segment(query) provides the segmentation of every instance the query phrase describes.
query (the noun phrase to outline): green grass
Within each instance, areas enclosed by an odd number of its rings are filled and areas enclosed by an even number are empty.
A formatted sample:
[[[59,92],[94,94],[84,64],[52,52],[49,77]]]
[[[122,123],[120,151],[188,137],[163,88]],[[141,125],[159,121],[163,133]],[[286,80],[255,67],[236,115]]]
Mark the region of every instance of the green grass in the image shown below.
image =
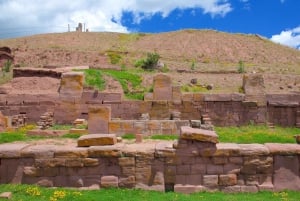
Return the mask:
[[[295,140],[293,136],[300,133],[300,129],[296,128],[290,128],[276,127],[273,129],[266,127],[268,126],[249,125],[248,126],[234,127],[215,127],[215,129],[218,135],[221,142],[244,143],[260,143],[260,144],[273,142],[276,143],[295,143]]]
[[[60,137],[65,138],[77,139],[81,136],[83,136],[81,134],[70,133],[66,134]]]
[[[103,78],[102,74],[100,70],[92,69],[86,69],[85,71],[84,69],[85,77],[85,86],[90,86],[95,88],[101,91],[105,89],[105,80]]]
[[[66,124],[60,125],[62,124],[56,124],[54,125],[48,129],[51,130],[69,130],[74,126]]]
[[[164,134],[160,135],[154,135],[150,136],[150,139],[159,140],[174,140],[178,139],[179,136],[177,135],[167,135]]]
[[[130,139],[135,139],[135,134],[134,134],[128,133],[130,134],[126,134],[122,135],[122,138],[125,139],[132,140]]]
[[[143,97],[144,88],[142,86],[141,87],[142,79],[140,75],[136,74],[126,71],[107,70],[106,70],[103,70],[103,74],[104,73],[112,77],[116,80],[121,84],[123,90],[126,97],[132,99],[142,99]],[[133,92],[129,89],[128,85],[131,85],[132,89],[132,90],[136,91],[137,90],[142,92]]]
[[[300,196],[300,192],[291,191],[277,192],[279,193],[269,192],[247,193],[228,194],[220,192],[208,193],[210,192],[197,193],[188,195],[171,192],[166,193],[162,192],[147,191],[132,189],[105,189],[90,191],[81,191],[73,189],[57,188],[44,188],[36,186],[24,185],[16,185],[6,184],[4,185],[0,185],[0,192],[12,192],[12,200],[19,201],[23,200],[30,201],[78,201],[86,200],[91,201],[101,200],[110,201],[141,201],[139,200],[148,201],[196,201],[238,201],[242,200],[249,201],[263,201],[267,200],[278,201],[298,201]]]

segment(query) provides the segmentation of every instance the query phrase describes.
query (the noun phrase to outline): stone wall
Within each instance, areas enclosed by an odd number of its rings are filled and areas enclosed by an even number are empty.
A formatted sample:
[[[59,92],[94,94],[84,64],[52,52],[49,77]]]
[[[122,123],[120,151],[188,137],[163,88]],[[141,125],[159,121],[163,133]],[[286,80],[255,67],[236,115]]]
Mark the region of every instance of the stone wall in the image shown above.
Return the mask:
[[[132,144],[118,143],[113,145],[84,147],[55,145],[17,144],[0,144],[0,183],[14,183],[35,184],[50,187],[54,186],[75,187],[96,187],[104,188],[108,187],[139,188],[164,191],[173,191],[185,193],[204,191],[245,192],[253,192],[269,190],[274,191],[287,189],[294,190],[300,190],[300,147],[296,144],[244,144],[218,143],[217,135],[212,131],[182,127],[180,139],[176,142],[166,142]]]
[[[37,122],[42,114],[48,111],[54,111],[54,118],[56,123],[71,123],[77,118],[81,118],[88,119],[89,106],[94,105],[107,105],[111,107],[111,117],[123,120],[133,120],[138,119],[144,113],[148,113],[151,120],[170,120],[172,112],[180,112],[181,120],[200,120],[202,115],[207,114],[211,119],[213,124],[219,126],[225,126],[242,125],[252,123],[264,124],[268,122],[284,126],[293,126],[300,125],[300,116],[298,115],[300,110],[300,95],[267,95],[267,106],[258,106],[255,102],[245,101],[243,94],[202,94],[198,93],[192,94],[183,94],[181,102],[167,101],[124,101],[121,94],[115,93],[102,93],[92,90],[88,91],[84,91],[80,97],[63,97],[58,94],[48,95],[12,95],[0,94],[0,111],[6,116],[10,116],[20,114],[26,114],[28,118],[28,122]]]
[[[180,131],[181,126],[189,126],[190,122],[187,120],[113,120],[109,122],[109,133],[113,133],[119,135],[127,134],[131,133],[134,134],[136,133],[146,135],[160,134],[177,135],[181,132]]]
[[[180,120],[199,120],[204,116],[208,116],[214,125],[219,126],[229,126],[242,125],[251,123],[262,124],[270,123],[285,126],[296,126],[300,127],[300,94],[264,94],[263,77],[257,74],[245,76],[244,81],[244,86],[245,94],[236,93],[230,94],[213,94],[187,93],[181,94],[179,86],[171,86],[171,82],[168,76],[164,75],[159,75],[154,78],[155,84],[154,93],[143,101],[123,100],[123,95],[120,93],[103,93],[96,90],[88,89],[84,89],[83,84],[84,77],[83,73],[77,72],[62,73],[59,93],[50,95],[26,95],[0,94],[0,110],[5,116],[9,116],[21,114],[26,114],[29,123],[38,121],[40,116],[47,111],[53,111],[55,122],[61,124],[69,124],[78,118],[88,119],[89,115],[89,108],[96,106],[99,107],[104,105],[111,108],[111,117],[123,120],[135,120],[140,118],[141,114],[148,113],[151,120],[168,120],[172,119],[172,114],[176,113],[180,113]],[[108,132],[107,127],[104,132]]]

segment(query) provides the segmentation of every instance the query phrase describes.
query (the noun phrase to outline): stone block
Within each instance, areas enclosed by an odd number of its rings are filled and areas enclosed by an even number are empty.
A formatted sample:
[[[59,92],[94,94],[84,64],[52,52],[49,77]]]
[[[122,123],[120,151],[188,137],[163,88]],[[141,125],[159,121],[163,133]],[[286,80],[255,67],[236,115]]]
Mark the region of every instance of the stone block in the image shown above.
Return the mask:
[[[232,186],[237,184],[237,175],[235,174],[229,174],[225,175],[219,175],[219,185],[222,186]]]
[[[135,177],[133,176],[127,176],[129,177],[124,177],[119,179],[119,187],[124,188],[122,187],[127,188],[132,188],[134,187],[136,183],[135,182]]]
[[[205,174],[206,172],[206,165],[204,164],[193,164],[195,165],[191,165],[191,173],[192,175],[197,174]]]
[[[26,147],[30,145],[28,144],[20,143],[22,144],[1,144],[0,147],[0,158],[17,158],[21,157],[21,151],[26,148]]]
[[[123,158],[118,158],[119,164],[121,166],[134,166],[135,164],[135,158],[133,157],[121,157]]]
[[[205,130],[201,129],[197,129],[186,126],[182,126],[184,127],[181,127],[181,132],[180,137],[181,139],[192,140],[204,142],[219,143],[217,134],[213,131]]]
[[[93,133],[108,133],[109,131],[109,125],[108,125],[111,120],[111,110],[110,106],[103,106],[91,105],[90,107],[89,105],[88,124],[88,131],[90,134]]]
[[[215,165],[222,165],[227,163],[228,161],[229,160],[225,157],[214,157],[213,156],[212,161]]]
[[[189,194],[194,193],[206,191],[206,188],[204,186],[198,185],[199,186],[195,185],[188,185],[176,184],[174,187],[174,192],[179,193]]]
[[[264,145],[260,144],[241,144],[239,145],[240,149],[240,155],[243,156],[254,156],[265,155],[269,155],[270,153],[269,149]]]
[[[272,155],[300,155],[300,146],[297,144],[288,144],[270,143],[266,143],[265,145],[269,150]]]
[[[77,141],[77,143],[78,147],[82,147],[97,146],[113,145],[117,143],[117,139],[115,134],[90,134],[88,135],[84,135],[80,137]]]
[[[223,165],[217,165],[207,164],[207,174],[213,175],[218,174],[223,174],[224,170],[223,169]]]
[[[88,167],[94,166],[98,166],[99,164],[99,160],[98,159],[90,158],[83,158],[82,160],[83,166]]]
[[[223,192],[226,193],[237,193],[241,192],[241,186],[237,185],[233,186],[223,186],[219,189]]]
[[[256,186],[251,185],[253,186],[241,186],[241,192],[246,193],[254,193],[258,192],[258,187]]]
[[[121,122],[115,121],[110,121],[108,124],[109,129],[109,133],[114,133],[119,134],[120,132],[120,134],[124,132],[122,131],[121,126]]]
[[[299,157],[295,156],[283,156],[278,155],[274,156],[274,173],[273,177],[274,191],[278,191],[286,189],[299,191],[300,189],[300,179],[299,166],[300,162],[299,161]]]
[[[84,73],[82,72],[70,72],[66,73],[63,73],[61,79],[60,87],[60,91],[59,92],[61,97],[81,97],[83,90],[84,77]]]
[[[1,200],[4,199],[11,199],[12,197],[12,192],[4,192],[0,194],[0,198]]]
[[[120,147],[116,146],[117,145],[114,145],[110,146],[93,146],[88,149],[88,153],[89,157],[93,158],[106,157],[120,157],[122,154],[121,150],[120,152]]]
[[[203,181],[202,183],[202,179],[203,175],[201,174],[189,174],[191,175],[187,175],[186,178],[186,184],[193,185],[202,185]]]
[[[154,83],[153,92],[153,99],[156,100],[172,100],[172,82],[170,77],[164,74],[157,74],[153,79],[153,85]]]
[[[100,182],[101,187],[104,188],[118,187],[119,180],[118,177],[114,176],[102,176]]]
[[[203,178],[203,185],[206,187],[217,187],[218,185],[218,175],[204,175]]]

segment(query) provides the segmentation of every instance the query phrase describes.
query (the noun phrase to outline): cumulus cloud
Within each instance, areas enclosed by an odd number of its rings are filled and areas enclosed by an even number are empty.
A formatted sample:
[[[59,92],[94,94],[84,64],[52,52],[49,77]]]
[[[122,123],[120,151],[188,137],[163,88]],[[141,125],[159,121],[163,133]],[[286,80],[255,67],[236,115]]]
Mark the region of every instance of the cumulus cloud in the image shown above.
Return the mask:
[[[293,29],[282,31],[280,34],[274,35],[271,37],[271,40],[277,43],[278,43],[292,47],[300,50],[300,26],[299,26]]]
[[[139,23],[143,20],[147,20],[156,14],[166,17],[173,11],[176,9],[181,9],[179,10],[196,8],[202,10],[204,14],[208,14],[212,16],[224,16],[232,10],[231,5],[227,0],[188,0],[184,1],[180,0],[168,0],[164,1],[158,0],[77,0],[70,1],[55,0],[0,0],[0,25],[1,23],[0,38],[4,29],[8,33],[19,32],[24,32],[25,28],[32,32],[38,31],[43,32],[51,32],[67,30],[67,25],[76,26],[78,22],[82,22],[86,24],[86,27],[93,31],[128,32],[128,28],[121,24],[124,12],[130,12],[134,18],[133,23]]]

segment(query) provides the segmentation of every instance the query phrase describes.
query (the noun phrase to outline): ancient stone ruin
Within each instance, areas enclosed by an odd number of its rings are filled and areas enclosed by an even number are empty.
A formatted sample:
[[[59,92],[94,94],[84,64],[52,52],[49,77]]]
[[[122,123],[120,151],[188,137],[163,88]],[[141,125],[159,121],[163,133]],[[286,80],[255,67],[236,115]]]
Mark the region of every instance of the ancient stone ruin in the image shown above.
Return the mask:
[[[291,190],[300,190],[300,146],[296,144],[278,144],[274,143],[260,144],[245,144],[219,143],[218,136],[213,130],[213,125],[223,126],[247,124],[251,122],[258,124],[265,124],[269,122],[285,126],[300,126],[300,116],[299,95],[264,94],[263,76],[257,74],[244,76],[244,94],[210,94],[192,93],[181,94],[179,86],[172,86],[170,78],[163,74],[155,76],[153,94],[148,94],[144,101],[123,100],[121,93],[103,93],[93,89],[86,89],[83,85],[83,73],[76,72],[62,73],[60,88],[57,94],[47,95],[22,95],[0,94],[0,129],[4,127],[6,117],[22,114],[26,116],[26,122],[39,122],[47,111],[54,111],[50,116],[57,123],[66,123],[70,124],[75,122],[84,124],[84,119],[88,120],[88,134],[79,138],[76,145],[63,146],[59,145],[44,145],[24,143],[0,144],[0,183],[15,183],[36,184],[49,187],[57,186],[87,188],[105,188],[109,187],[138,188],[163,191],[172,191],[186,193],[205,191],[244,192]],[[117,137],[127,133],[133,133],[142,136],[157,134],[168,134],[179,135],[179,140],[173,142],[169,141],[148,143],[129,143],[121,142]]]

